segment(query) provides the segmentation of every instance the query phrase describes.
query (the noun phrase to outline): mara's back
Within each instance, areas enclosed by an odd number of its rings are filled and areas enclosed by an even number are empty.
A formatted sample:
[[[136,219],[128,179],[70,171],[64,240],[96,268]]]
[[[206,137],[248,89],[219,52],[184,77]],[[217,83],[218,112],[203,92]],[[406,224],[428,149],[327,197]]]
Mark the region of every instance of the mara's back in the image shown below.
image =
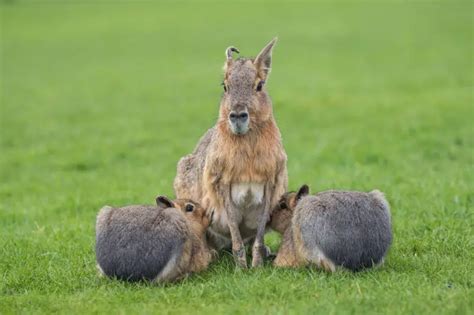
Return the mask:
[[[292,226],[300,226],[303,245],[309,253],[316,248],[322,251],[326,257],[332,260],[335,264],[355,271],[372,266],[380,262],[387,252],[392,240],[390,212],[389,206],[382,193],[375,191],[369,193],[348,191],[325,191],[312,196],[307,196],[301,199],[296,208]]]
[[[201,138],[192,153],[185,156],[179,160],[177,167],[177,174],[174,181],[174,190],[177,198],[182,199],[201,200],[202,196],[202,173],[205,165],[205,161],[209,147],[216,130],[214,126],[208,130]]]
[[[96,256],[98,264],[106,275],[125,280],[134,281],[145,279],[152,280],[162,271],[170,260],[180,255],[189,232],[184,216],[175,208],[162,209],[155,206],[129,206],[121,208],[103,207],[97,217],[96,232]]]

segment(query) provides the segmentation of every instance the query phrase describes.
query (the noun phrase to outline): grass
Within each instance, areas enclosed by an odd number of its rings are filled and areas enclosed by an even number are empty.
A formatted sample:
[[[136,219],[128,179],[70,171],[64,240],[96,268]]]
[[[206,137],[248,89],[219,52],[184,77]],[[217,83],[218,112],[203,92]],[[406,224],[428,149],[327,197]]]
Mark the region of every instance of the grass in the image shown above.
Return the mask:
[[[380,1],[348,2],[279,2],[185,3],[119,2],[115,3],[7,1],[1,4],[1,118],[0,191],[0,313],[171,313],[294,314],[317,313],[472,314],[474,307],[473,270],[474,137],[473,122],[473,4],[469,2]],[[203,132],[215,122],[221,90],[220,83],[225,47],[235,44],[244,55],[253,55],[276,34],[281,38],[274,52],[273,72],[268,85],[289,159],[290,188],[309,183],[314,192],[331,188],[366,190],[378,188],[386,192],[393,209],[394,244],[383,268],[355,274],[347,272],[328,274],[314,270],[277,270],[268,266],[259,270],[237,271],[228,255],[204,272],[173,286],[161,287],[99,279],[95,272],[94,227],[96,213],[103,204],[121,205],[152,202],[158,193],[171,195],[177,160],[192,149]],[[272,233],[266,238],[272,249],[278,248],[278,237]]]

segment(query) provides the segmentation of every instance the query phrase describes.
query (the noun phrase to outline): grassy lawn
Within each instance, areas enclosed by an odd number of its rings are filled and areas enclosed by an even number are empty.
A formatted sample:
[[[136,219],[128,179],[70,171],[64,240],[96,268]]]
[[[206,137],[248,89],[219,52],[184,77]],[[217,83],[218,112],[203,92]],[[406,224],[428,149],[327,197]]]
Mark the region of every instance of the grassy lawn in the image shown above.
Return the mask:
[[[116,3],[12,1],[1,3],[0,222],[0,313],[200,313],[337,314],[341,313],[468,314],[474,311],[474,210],[473,4],[469,2],[400,1],[328,2],[286,4],[282,2],[183,3],[121,2]],[[177,160],[191,151],[199,138],[216,121],[225,48],[235,44],[245,56],[254,55],[276,34],[280,39],[274,51],[273,70],[268,86],[289,159],[288,165],[291,189],[307,182],[314,191],[330,189],[384,190],[392,206],[394,243],[383,268],[355,274],[347,272],[328,274],[314,270],[276,270],[269,265],[259,270],[235,271],[232,259],[226,254],[207,271],[168,288],[98,279],[95,268],[94,237],[95,216],[100,206],[152,203],[157,194],[171,195]],[[280,241],[276,234],[269,234],[265,239],[275,251]]]

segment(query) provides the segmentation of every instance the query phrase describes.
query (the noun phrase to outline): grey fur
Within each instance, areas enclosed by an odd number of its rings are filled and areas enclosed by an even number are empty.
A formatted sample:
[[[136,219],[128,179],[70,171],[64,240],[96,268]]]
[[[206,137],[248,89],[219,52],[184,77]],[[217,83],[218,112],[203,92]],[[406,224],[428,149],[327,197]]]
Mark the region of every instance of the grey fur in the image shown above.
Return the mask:
[[[351,270],[356,271],[379,264],[387,253],[392,241],[392,237],[390,211],[388,203],[381,192],[375,190],[369,193],[350,191],[336,191],[332,190],[302,197],[297,204],[292,221],[293,233],[298,233],[296,226],[300,226],[302,245],[307,253],[311,256],[317,256],[319,250],[337,266],[342,266]]]
[[[123,280],[135,281],[144,279],[149,280],[155,279],[171,259],[178,257],[182,254],[184,244],[191,235],[185,218],[179,210],[174,208],[165,209],[155,206],[143,206],[139,205],[120,208],[103,207],[97,217],[96,234],[96,259],[101,269],[107,276],[116,277]]]

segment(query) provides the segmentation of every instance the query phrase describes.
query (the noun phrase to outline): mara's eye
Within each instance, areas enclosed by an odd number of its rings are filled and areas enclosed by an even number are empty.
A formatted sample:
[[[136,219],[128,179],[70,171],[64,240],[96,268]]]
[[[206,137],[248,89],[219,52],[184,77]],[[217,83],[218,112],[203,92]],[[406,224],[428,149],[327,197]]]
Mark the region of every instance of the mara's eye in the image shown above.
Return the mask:
[[[223,86],[224,92],[227,92],[227,87],[225,83],[223,82],[220,84]]]
[[[261,91],[265,82],[266,81],[260,80],[262,81],[259,81],[258,85],[257,83],[256,91],[259,92]]]
[[[194,209],[194,205],[190,204],[186,204],[185,209],[186,212],[192,212]]]

